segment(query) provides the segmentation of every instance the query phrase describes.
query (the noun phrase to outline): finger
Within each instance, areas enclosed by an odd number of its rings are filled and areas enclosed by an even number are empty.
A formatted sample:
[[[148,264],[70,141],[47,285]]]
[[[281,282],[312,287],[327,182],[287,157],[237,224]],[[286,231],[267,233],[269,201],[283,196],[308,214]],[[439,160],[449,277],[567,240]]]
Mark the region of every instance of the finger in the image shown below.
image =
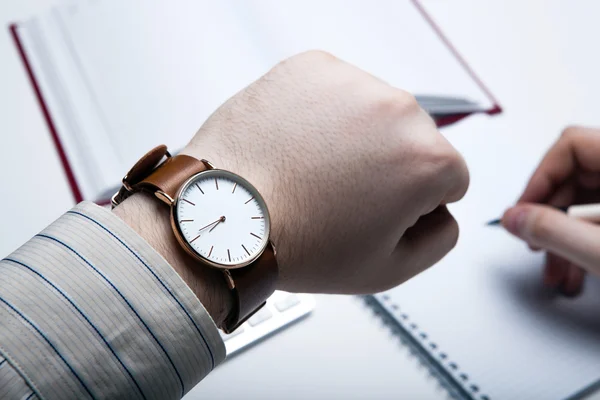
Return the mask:
[[[584,275],[583,270],[562,257],[549,253],[547,256],[545,283],[550,287],[556,288],[564,295],[568,297],[575,297],[580,293],[583,287]],[[564,207],[576,203],[576,199],[578,195],[578,179],[567,179],[553,194],[548,201],[548,205],[556,207]]]
[[[600,189],[600,173],[594,172],[581,172],[578,176],[578,181],[579,185],[585,189],[590,190],[596,190]]]
[[[585,275],[585,271],[581,268],[573,264],[569,264],[565,278],[560,288],[561,294],[562,294],[568,297],[576,297],[582,292],[584,283]]]
[[[441,202],[442,205],[450,204],[461,200],[465,195],[468,189],[470,181],[470,176],[467,164],[461,154],[457,152],[452,145],[443,135],[439,134],[438,137],[439,141],[443,143],[442,147],[446,147],[448,150],[448,161],[444,172],[444,181],[446,189],[446,192]]]
[[[556,189],[549,198],[546,203],[550,206],[556,207],[556,208],[569,206],[575,203],[578,188],[575,179],[569,179],[558,187]]]
[[[577,193],[577,188],[574,179],[569,179],[558,188],[552,195],[548,201],[547,204],[551,206],[558,207],[564,207],[573,204]],[[540,248],[530,244],[529,246],[531,250],[539,252]]]
[[[543,281],[544,285],[550,288],[559,288],[563,283],[565,281],[570,264],[570,262],[550,252],[546,254],[546,260],[543,277]]]
[[[408,278],[416,275],[434,264],[442,258],[455,246],[458,239],[458,224],[452,216],[445,206],[440,206],[432,212],[420,218],[415,225],[407,230],[400,241],[392,257],[392,261],[394,265],[402,264],[408,269],[401,272]]]
[[[522,204],[509,209],[502,218],[502,224],[509,232],[522,239],[531,245],[540,247],[556,254],[596,274],[600,274],[600,227],[591,223],[573,218],[560,211],[547,206],[528,204]]]
[[[595,129],[575,127],[566,129],[561,137],[547,153],[534,173],[521,197],[518,202],[546,202],[555,190],[574,174],[575,170],[579,167],[588,171],[600,171],[600,157],[596,156],[600,153],[600,131]]]

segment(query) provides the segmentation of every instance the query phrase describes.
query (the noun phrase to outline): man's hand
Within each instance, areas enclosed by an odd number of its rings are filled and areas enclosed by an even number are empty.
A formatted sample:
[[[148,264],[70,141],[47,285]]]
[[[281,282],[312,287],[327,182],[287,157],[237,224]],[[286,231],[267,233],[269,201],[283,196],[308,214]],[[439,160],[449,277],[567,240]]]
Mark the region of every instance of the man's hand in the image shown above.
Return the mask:
[[[568,206],[572,204],[594,203],[600,201],[600,130],[586,128],[572,127],[566,129],[562,136],[548,152],[531,178],[517,205],[506,212],[503,218],[503,225],[512,233],[526,241],[534,249],[544,249],[548,252],[544,276],[544,281],[548,286],[557,288],[567,295],[576,295],[583,289],[584,271],[600,274],[600,227],[589,222],[574,219],[559,211],[547,206]],[[540,203],[547,205],[531,204]]]
[[[462,158],[437,130],[433,121],[419,106],[412,96],[326,53],[308,52],[286,60],[221,106],[205,123],[182,153],[199,158],[206,158],[219,167],[241,175],[254,184],[263,195],[269,207],[272,221],[272,240],[277,248],[280,273],[279,289],[291,291],[333,293],[372,293],[395,286],[431,266],[453,248],[458,236],[458,226],[444,205],[461,199],[468,187],[468,171]]]

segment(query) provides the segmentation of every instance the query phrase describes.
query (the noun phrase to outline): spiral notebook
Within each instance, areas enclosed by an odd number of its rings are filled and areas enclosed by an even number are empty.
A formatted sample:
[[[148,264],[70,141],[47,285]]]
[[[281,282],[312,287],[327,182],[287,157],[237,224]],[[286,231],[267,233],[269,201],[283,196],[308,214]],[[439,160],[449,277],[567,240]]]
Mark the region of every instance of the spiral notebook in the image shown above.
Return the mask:
[[[435,266],[394,289],[368,298],[369,302],[403,340],[412,347],[422,360],[456,398],[478,400],[575,399],[600,389],[600,279],[588,276],[583,294],[576,298],[565,298],[543,287],[541,270],[544,254],[532,252],[522,243],[500,228],[485,226],[486,221],[496,218],[515,201],[533,167],[556,137],[545,130],[530,129],[525,132],[507,129],[504,125],[474,117],[461,124],[447,128],[442,132],[464,156],[471,172],[471,185],[465,199],[449,207],[460,226],[460,237],[456,248]],[[599,83],[590,87],[591,92],[600,90]]]
[[[148,149],[160,143],[166,143],[171,150],[181,149],[207,118],[223,102],[285,58],[310,49],[325,50],[397,86],[421,95],[427,109],[443,106],[434,100],[440,96],[469,100],[462,104],[455,102],[445,109],[455,112],[438,120],[439,125],[448,124],[475,112],[496,113],[501,110],[493,97],[448,41],[417,1],[385,1],[375,4],[368,0],[296,0],[292,1],[262,0],[243,1],[213,0],[146,1],[142,0],[71,0],[11,27],[14,40],[29,75],[60,156],[76,201],[108,199],[114,193],[123,174]]]
[[[417,351],[425,363],[455,398],[487,400],[536,399],[575,399],[600,389],[600,283],[595,280],[588,283],[584,297],[574,300],[561,298],[541,288],[538,257],[526,255],[526,250],[516,243],[510,243],[497,232],[489,232],[479,237],[483,241],[506,242],[505,249],[515,252],[509,257],[494,255],[494,249],[473,254],[470,263],[457,263],[458,251],[440,265],[398,288],[367,299],[406,342]],[[456,283],[456,274],[463,278]]]

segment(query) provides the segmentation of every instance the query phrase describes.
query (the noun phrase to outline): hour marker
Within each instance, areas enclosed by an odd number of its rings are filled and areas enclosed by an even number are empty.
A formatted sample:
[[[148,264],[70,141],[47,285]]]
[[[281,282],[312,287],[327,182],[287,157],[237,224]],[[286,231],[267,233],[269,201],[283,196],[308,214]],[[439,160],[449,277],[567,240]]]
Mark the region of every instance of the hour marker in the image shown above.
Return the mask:
[[[190,243],[192,243],[202,235],[200,233],[199,235],[195,237],[195,238],[190,241]]]
[[[248,200],[244,203],[247,204],[252,200],[254,199],[254,196],[252,197]]]
[[[234,193],[237,186],[237,182],[235,182],[233,188],[232,193]]]
[[[203,195],[204,193],[200,186],[196,183],[197,184],[195,184],[198,189],[200,190]]]
[[[191,219],[187,219],[185,220],[181,220],[180,223],[187,222],[192,222],[195,220]]]
[[[216,190],[219,190],[217,178],[215,176],[214,180],[215,178]]]
[[[212,253],[214,246],[215,245],[211,246],[210,250],[207,257],[210,257]]]
[[[250,233],[251,235],[261,240],[263,239],[259,236],[253,233]]]
[[[250,253],[244,245],[242,244],[243,249],[244,249],[249,256],[252,255]]]
[[[251,217],[251,219],[263,219],[265,218],[261,216],[257,216],[255,217]]]
[[[229,262],[231,262],[231,258],[230,251],[228,248],[227,250]]]
[[[184,198],[182,200],[194,206],[196,205],[192,202]]]

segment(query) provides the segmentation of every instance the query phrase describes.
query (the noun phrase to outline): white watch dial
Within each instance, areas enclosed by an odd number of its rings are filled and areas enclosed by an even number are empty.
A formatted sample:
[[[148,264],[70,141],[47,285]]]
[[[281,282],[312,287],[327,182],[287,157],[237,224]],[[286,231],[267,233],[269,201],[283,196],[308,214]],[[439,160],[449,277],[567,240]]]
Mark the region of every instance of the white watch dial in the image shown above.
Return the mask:
[[[184,184],[177,199],[173,217],[181,235],[191,249],[202,258],[217,266],[232,267],[245,266],[260,256],[268,242],[270,226],[269,215],[264,201],[256,189],[244,179],[227,171],[215,169],[203,172],[194,176]]]

